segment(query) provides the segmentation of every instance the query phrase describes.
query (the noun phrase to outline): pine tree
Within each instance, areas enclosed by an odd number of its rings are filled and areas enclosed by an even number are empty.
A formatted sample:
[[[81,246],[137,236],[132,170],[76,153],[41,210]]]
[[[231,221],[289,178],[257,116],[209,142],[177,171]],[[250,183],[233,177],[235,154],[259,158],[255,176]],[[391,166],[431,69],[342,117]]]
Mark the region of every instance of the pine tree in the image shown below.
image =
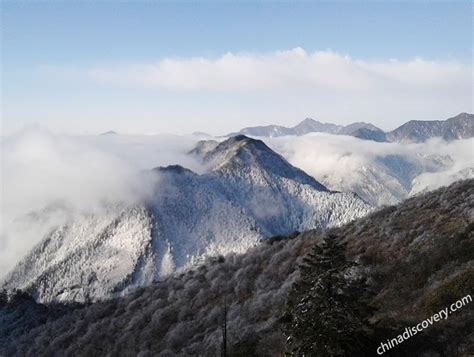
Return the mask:
[[[2,289],[1,291],[0,289],[0,307],[7,305],[8,301],[8,295],[6,291],[7,290]]]
[[[344,245],[338,244],[334,237],[326,236],[321,245],[316,245],[311,252],[304,260],[300,268],[300,278],[294,285],[290,294],[284,319],[284,331],[287,337],[287,356],[363,356],[369,347],[370,328],[367,319],[371,310],[366,302],[370,296],[366,284],[362,279],[351,277],[349,272],[354,271],[356,264],[346,260]]]

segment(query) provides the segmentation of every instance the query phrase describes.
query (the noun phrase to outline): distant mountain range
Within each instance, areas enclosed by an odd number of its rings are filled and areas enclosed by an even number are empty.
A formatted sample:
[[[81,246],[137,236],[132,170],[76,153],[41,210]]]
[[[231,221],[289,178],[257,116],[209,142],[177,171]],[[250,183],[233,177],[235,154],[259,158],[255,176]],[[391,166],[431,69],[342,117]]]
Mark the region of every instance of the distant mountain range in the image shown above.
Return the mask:
[[[287,127],[275,125],[248,127],[243,129],[238,132],[228,134],[227,137],[231,137],[237,135],[245,135],[261,137],[274,137],[292,135],[298,136],[310,133],[318,132],[339,135],[350,135],[361,139],[382,142],[399,142],[403,143],[416,142],[423,142],[434,137],[441,137],[446,140],[464,139],[469,138],[474,136],[474,114],[463,113],[443,121],[409,121],[391,132],[385,132],[372,124],[363,122],[357,122],[345,126],[328,123],[323,123],[310,118],[305,119],[294,127]]]
[[[260,126],[244,128],[238,132],[228,134],[227,137],[230,137],[238,135],[245,135],[263,137],[274,137],[292,135],[299,136],[314,132],[320,132],[339,135],[364,135],[359,130],[365,129],[367,135],[376,137],[380,133],[384,134],[382,130],[369,123],[359,122],[350,124],[346,126],[338,125],[330,123],[323,123],[310,118],[307,118],[295,126],[290,128],[276,125]]]
[[[200,143],[190,154],[203,161],[210,169],[204,174],[200,175],[178,165],[158,168],[147,174],[157,178],[153,193],[146,201],[132,207],[107,207],[102,215],[85,215],[55,229],[19,263],[2,283],[7,290],[20,289],[30,292],[38,301],[90,301],[122,295],[139,286],[146,285],[175,271],[196,265],[207,257],[234,252],[244,252],[264,238],[304,230],[337,226],[367,214],[372,208],[355,194],[332,192],[306,173],[290,164],[261,141],[237,135],[220,143],[209,141]],[[34,219],[40,219],[45,212],[35,212]]]
[[[466,139],[474,136],[474,114],[462,113],[454,117],[443,121],[409,121],[396,129],[386,134],[387,140],[393,142],[399,142],[403,143],[414,142],[423,142],[433,137],[441,137],[448,141],[459,139]]]

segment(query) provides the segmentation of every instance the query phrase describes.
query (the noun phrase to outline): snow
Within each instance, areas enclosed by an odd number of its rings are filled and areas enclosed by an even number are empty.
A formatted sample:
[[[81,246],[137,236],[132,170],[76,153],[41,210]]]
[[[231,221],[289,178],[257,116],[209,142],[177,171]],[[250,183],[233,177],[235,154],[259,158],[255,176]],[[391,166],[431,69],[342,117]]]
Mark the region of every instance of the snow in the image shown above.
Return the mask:
[[[208,257],[233,253],[243,253],[267,237],[315,228],[337,226],[367,214],[373,208],[353,193],[331,192],[313,178],[290,164],[260,141],[237,136],[219,144],[199,145],[204,150],[194,150],[192,155],[198,155],[209,168],[207,172],[200,175],[177,165],[153,170],[158,179],[151,196],[135,206],[111,207],[102,215],[86,215],[52,231],[5,279],[4,286],[8,289],[18,288],[30,290],[38,301],[95,301],[125,294],[139,286],[148,285],[154,280],[194,267]]]

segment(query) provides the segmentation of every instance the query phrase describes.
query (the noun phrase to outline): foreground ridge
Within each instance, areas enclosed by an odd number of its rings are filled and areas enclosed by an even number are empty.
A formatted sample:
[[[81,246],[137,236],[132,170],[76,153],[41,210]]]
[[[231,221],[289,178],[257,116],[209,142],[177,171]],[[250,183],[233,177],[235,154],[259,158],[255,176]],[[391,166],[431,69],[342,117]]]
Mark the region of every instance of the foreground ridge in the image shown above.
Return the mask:
[[[228,355],[252,355],[273,356],[283,354],[286,349],[282,326],[288,295],[300,275],[298,267],[309,252],[329,237],[344,246],[345,258],[358,264],[349,277],[366,280],[373,311],[367,320],[372,331],[365,345],[369,350],[372,345],[376,346],[470,292],[474,285],[473,253],[471,248],[474,243],[474,180],[466,180],[410,199],[399,205],[386,208],[339,228],[335,228],[324,234],[318,230],[307,231],[291,238],[273,239],[243,254],[211,259],[199,268],[139,290],[127,297],[84,306],[39,305],[28,299],[20,296],[1,306],[0,317],[5,323],[0,325],[0,354],[45,356],[53,354],[86,355],[101,351],[115,355],[218,355],[222,340],[221,330],[224,295],[227,302]],[[473,348],[473,309],[467,307],[393,349],[390,355],[435,355],[466,356]],[[324,314],[334,313],[330,306]]]

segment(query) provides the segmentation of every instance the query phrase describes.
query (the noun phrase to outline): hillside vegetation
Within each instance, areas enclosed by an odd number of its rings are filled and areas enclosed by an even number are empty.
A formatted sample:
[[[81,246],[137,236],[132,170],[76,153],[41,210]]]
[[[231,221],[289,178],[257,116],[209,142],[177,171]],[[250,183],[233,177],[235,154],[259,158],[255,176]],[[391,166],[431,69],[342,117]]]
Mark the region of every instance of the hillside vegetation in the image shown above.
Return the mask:
[[[355,334],[333,341],[328,356],[354,356],[354,340],[361,345],[356,347],[366,355],[376,355],[376,346],[403,332],[405,327],[413,326],[468,294],[474,295],[474,180],[466,180],[408,200],[398,206],[388,207],[344,226],[326,231],[309,231],[289,237],[275,237],[241,255],[232,255],[211,259],[195,270],[157,282],[126,297],[88,305],[40,305],[21,294],[0,302],[0,355],[63,356],[119,355],[124,356],[220,356],[225,309],[227,310],[227,356],[282,356],[304,337],[307,344],[319,349],[325,342],[317,333],[303,336],[290,327],[300,313],[291,303],[300,300],[311,304],[313,314],[306,316],[326,323],[320,331],[332,326],[345,326]],[[415,356],[468,356],[474,354],[474,302],[397,346],[384,355]],[[311,278],[325,282],[315,290],[304,286]],[[331,291],[332,286],[339,286],[336,298]],[[348,302],[351,296],[361,297]]]

